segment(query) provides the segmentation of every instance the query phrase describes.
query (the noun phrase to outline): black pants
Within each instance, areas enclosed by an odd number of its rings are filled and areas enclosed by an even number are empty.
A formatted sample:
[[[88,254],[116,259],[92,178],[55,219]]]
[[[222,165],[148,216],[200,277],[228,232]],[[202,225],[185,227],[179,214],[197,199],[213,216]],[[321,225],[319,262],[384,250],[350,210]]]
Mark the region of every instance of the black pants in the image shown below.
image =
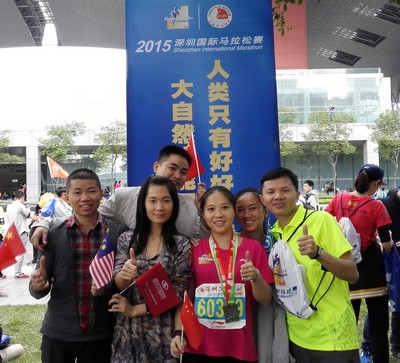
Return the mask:
[[[309,350],[301,347],[297,345],[290,341],[290,351],[292,356],[296,359],[296,363],[359,363],[360,359],[358,349],[345,351],[329,351]]]
[[[384,296],[364,299],[367,306],[369,322],[369,328],[368,330],[371,343],[370,351],[373,357],[374,363],[385,363],[389,362],[389,347],[388,336],[389,322],[388,299],[387,295]],[[354,310],[358,322],[361,300],[351,300]]]
[[[111,358],[111,339],[99,340],[80,342],[70,342],[62,341],[43,336],[41,348],[42,352],[41,358],[43,363],[75,363],[75,359],[77,363],[109,363]]]

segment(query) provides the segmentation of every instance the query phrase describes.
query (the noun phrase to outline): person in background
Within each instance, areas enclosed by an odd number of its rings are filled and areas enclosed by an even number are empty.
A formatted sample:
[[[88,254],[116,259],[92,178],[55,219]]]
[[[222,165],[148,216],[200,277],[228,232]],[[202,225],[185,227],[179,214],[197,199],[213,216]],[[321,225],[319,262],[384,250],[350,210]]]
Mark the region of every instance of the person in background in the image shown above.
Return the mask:
[[[118,181],[119,182],[115,181],[114,186],[114,190],[118,190],[117,189],[122,187],[122,184],[120,180]]]
[[[304,194],[299,197],[299,200],[302,202],[306,209],[309,209],[318,210],[319,206],[318,197],[318,192],[314,187],[314,182],[311,180],[306,179],[308,180],[305,180],[303,186],[303,190]]]
[[[262,195],[261,199],[264,206],[278,219],[271,231],[278,235],[280,239],[286,240],[298,263],[305,266],[306,284],[310,301],[315,301],[314,305],[318,304],[317,310],[305,320],[286,312],[291,354],[295,359],[297,363],[317,363],[321,362],[338,363],[359,363],[358,345],[358,338],[355,315],[350,302],[348,282],[355,283],[358,278],[357,268],[351,257],[351,246],[345,238],[338,224],[330,215],[323,211],[311,211],[296,203],[300,194],[298,187],[298,178],[291,170],[280,167],[267,172],[261,179],[260,183]],[[319,288],[320,293],[313,300],[313,294]]]
[[[41,217],[40,213],[41,207],[40,209],[39,204],[37,204],[35,208],[35,213],[33,217],[29,226],[30,231],[29,236],[29,240],[31,237],[31,229],[33,228],[40,223],[43,219],[43,217]],[[33,243],[32,245],[33,257],[31,262],[32,264],[36,264],[38,259],[38,250],[34,247]]]
[[[50,298],[41,328],[42,337],[41,352],[41,363],[52,363],[59,362],[70,363],[74,362],[81,363],[109,363],[111,355],[111,342],[114,322],[113,315],[108,312],[108,301],[116,289],[114,280],[98,290],[92,283],[89,266],[96,255],[108,231],[111,240],[115,247],[119,235],[126,230],[126,226],[115,224],[106,220],[97,212],[102,195],[99,177],[89,169],[77,169],[70,173],[66,182],[68,200],[74,212],[71,217],[50,230],[49,237],[50,244],[39,260],[36,271],[32,272],[29,287],[30,294],[37,299],[43,298],[50,292]]]
[[[56,191],[56,200],[53,217],[63,219],[68,218],[72,215],[73,211],[71,207],[68,202],[68,198],[66,190],[66,187],[62,186],[63,187],[58,187]]]
[[[258,358],[258,363],[286,363],[290,362],[289,344],[286,325],[285,311],[272,299],[271,304],[265,305],[257,305],[256,333]],[[268,257],[273,243],[273,239],[269,224],[269,219],[267,210],[261,202],[260,198],[261,194],[260,191],[254,188],[246,188],[241,190],[236,194],[235,199],[236,218],[242,229],[240,233],[241,236],[256,240],[262,245]]]
[[[29,240],[28,236],[29,232],[28,224],[29,224],[28,220],[31,215],[31,212],[29,208],[22,203],[25,201],[25,194],[21,191],[17,191],[15,200],[12,203],[8,205],[6,211],[7,219],[10,224],[14,223],[17,230],[20,236],[22,242],[25,248]],[[18,259],[15,265],[15,278],[29,278],[29,276],[22,272],[22,267],[25,254],[22,254]]]
[[[104,188],[103,195],[106,201],[107,200],[110,198],[110,190],[109,186],[107,186]]]
[[[171,343],[171,353],[177,359],[183,353],[183,362],[256,362],[258,358],[254,339],[253,316],[255,303],[270,304],[272,292],[269,284],[273,283],[273,277],[268,265],[267,256],[261,245],[258,241],[237,235],[232,229],[235,216],[234,196],[228,189],[222,186],[214,186],[207,190],[201,199],[201,214],[211,231],[211,237],[200,240],[198,245],[193,248],[192,253],[193,279],[192,284],[195,290],[195,296],[201,299],[208,308],[203,310],[198,303],[196,313],[200,318],[201,324],[206,324],[204,337],[198,349],[194,350],[184,341],[181,345],[180,316],[177,324],[178,330]],[[220,295],[216,296],[214,291],[221,291]]]
[[[1,348],[0,351],[0,363],[6,362],[15,358],[23,354],[24,349],[22,345],[20,344],[11,344],[9,345]],[[3,335],[3,329],[1,323],[0,325],[0,338],[6,334]]]
[[[153,166],[154,173],[159,176],[166,177],[172,181],[177,191],[181,190],[186,180],[186,176],[190,165],[192,161],[191,157],[186,150],[176,145],[167,145],[160,150],[156,161]],[[123,187],[117,189],[114,195],[100,206],[99,211],[101,215],[116,222],[127,225],[131,229],[135,229],[138,196],[140,191],[140,187]],[[195,200],[190,194],[178,193],[180,206],[180,210],[176,225],[178,232],[183,234],[191,238],[199,238],[210,235],[207,229],[203,224],[200,218],[196,204],[204,193],[205,185],[199,182]],[[36,228],[32,239],[36,248],[42,251],[47,242],[47,230],[46,226]]]
[[[388,212],[392,222],[389,226],[392,239],[400,253],[400,192],[396,187],[388,190],[387,197],[381,200]],[[400,359],[400,312],[392,309],[391,318],[391,333],[390,338],[391,352],[394,358]],[[369,320],[367,315],[364,325],[363,334],[364,339],[361,345],[363,352],[371,352],[371,341],[369,333]],[[362,359],[362,363],[368,362],[368,359]],[[368,353],[362,356],[368,358]],[[369,361],[371,361],[370,357]]]
[[[356,264],[360,279],[355,283],[350,283],[350,297],[357,320],[360,312],[361,299],[365,298],[369,319],[369,333],[371,341],[371,352],[374,362],[385,363],[389,362],[388,334],[389,324],[388,299],[386,285],[386,279],[383,253],[380,245],[377,241],[377,231],[383,247],[389,251],[392,246],[389,227],[392,222],[384,205],[379,201],[370,198],[378,189],[380,185],[386,185],[383,181],[384,173],[382,168],[373,164],[365,164],[359,170],[354,184],[355,188],[353,192],[336,195],[324,210],[336,217],[338,221],[344,216],[348,216],[361,238],[362,261]],[[362,351],[361,355],[362,361],[369,361],[363,357],[370,353]]]
[[[179,213],[179,201],[176,189],[169,179],[158,176],[154,176],[147,179],[141,187],[137,204],[138,208],[135,230],[127,232],[120,237],[115,266],[115,280],[118,288],[122,290],[128,287],[134,279],[142,275],[152,267],[160,262],[171,281],[172,285],[178,295],[182,298],[191,274],[191,249],[190,240],[176,230],[175,223]],[[161,363],[173,361],[170,351],[170,344],[175,327],[175,315],[178,309],[172,308],[156,317],[151,315],[137,286],[131,286],[126,293],[127,298],[119,294],[114,295],[110,301],[110,311],[117,313],[112,346],[112,355],[111,362],[116,363],[134,362],[139,363]]]

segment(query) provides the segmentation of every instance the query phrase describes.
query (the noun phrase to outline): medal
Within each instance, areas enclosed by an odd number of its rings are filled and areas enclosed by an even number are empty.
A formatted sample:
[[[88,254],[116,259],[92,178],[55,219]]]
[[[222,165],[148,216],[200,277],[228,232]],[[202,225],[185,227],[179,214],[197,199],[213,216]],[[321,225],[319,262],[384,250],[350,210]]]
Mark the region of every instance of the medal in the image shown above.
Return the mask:
[[[225,298],[225,305],[223,306],[224,316],[226,323],[236,322],[239,321],[239,311],[238,306],[235,302],[235,291],[234,272],[238,245],[237,234],[232,235],[229,247],[229,261],[228,266],[225,266],[220,255],[220,250],[217,243],[215,243],[212,234],[209,239],[210,248],[216,268],[222,291],[224,292]]]
[[[227,324],[230,323],[234,322],[239,321],[239,312],[238,305],[234,303],[232,304],[228,304],[223,306],[223,308],[225,320]]]

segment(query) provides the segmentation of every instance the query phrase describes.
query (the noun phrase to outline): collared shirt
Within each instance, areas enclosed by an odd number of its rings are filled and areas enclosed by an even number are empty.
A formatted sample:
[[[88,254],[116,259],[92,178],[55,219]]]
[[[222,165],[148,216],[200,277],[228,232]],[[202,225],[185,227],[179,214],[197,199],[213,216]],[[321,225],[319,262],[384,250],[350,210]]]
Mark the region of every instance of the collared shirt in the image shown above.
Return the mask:
[[[29,233],[28,222],[27,218],[29,218],[31,214],[30,210],[22,203],[16,199],[15,201],[8,205],[6,210],[8,222],[11,224],[14,223],[17,230],[20,235],[23,233]]]
[[[105,236],[106,230],[106,225],[100,214],[96,223],[92,229],[85,234],[85,232],[73,215],[69,219],[66,225],[68,236],[71,243],[73,268],[76,279],[76,293],[78,305],[78,314],[80,321],[80,327],[82,331],[87,331],[94,323],[93,303],[91,297],[91,291],[92,279],[89,270],[89,266],[96,254]]]
[[[357,349],[358,345],[358,339],[354,311],[351,304],[348,282],[337,278],[333,279],[333,275],[329,271],[322,280],[323,271],[319,262],[301,254],[298,248],[298,238],[304,234],[301,226],[287,243],[298,263],[305,266],[307,290],[310,302],[314,299],[312,297],[320,284],[318,291],[313,302],[320,300],[318,304],[318,310],[306,319],[301,319],[291,314],[286,314],[287,319],[289,339],[296,344],[306,349],[326,351],[339,351]],[[295,215],[283,229],[277,221],[272,229],[273,234],[278,235],[286,241],[303,221],[306,214],[310,215],[303,224],[308,226],[308,234],[312,235],[317,245],[332,256],[339,258],[345,253],[351,251],[351,246],[344,236],[335,218],[325,211],[310,211],[298,205]]]

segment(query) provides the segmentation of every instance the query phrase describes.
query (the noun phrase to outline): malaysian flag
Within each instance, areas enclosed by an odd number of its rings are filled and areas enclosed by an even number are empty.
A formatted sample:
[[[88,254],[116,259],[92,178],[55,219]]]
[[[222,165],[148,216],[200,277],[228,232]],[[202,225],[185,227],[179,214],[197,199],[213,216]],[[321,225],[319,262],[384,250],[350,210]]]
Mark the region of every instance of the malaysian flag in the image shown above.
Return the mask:
[[[95,257],[91,263],[89,267],[90,273],[96,285],[99,289],[111,281],[113,275],[114,263],[114,246],[112,242],[109,234],[109,230],[107,229],[105,237]]]

